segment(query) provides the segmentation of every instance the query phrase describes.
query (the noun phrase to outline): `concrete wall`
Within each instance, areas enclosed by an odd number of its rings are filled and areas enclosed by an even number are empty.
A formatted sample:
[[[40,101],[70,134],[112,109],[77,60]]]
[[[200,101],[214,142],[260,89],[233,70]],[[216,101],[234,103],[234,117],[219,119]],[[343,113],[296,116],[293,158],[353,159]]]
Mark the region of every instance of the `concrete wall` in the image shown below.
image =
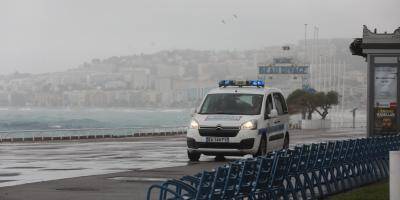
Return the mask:
[[[302,120],[301,123],[301,129],[326,129],[331,128],[331,120],[329,119],[322,120],[320,119],[316,119],[312,120]]]

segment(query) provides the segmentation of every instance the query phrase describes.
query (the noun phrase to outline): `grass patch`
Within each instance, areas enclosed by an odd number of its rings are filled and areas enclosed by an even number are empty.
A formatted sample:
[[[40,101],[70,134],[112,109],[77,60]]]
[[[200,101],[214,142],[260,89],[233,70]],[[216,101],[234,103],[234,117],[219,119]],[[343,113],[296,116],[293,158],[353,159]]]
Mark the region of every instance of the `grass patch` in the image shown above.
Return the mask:
[[[389,200],[389,184],[388,180],[384,181],[383,181],[369,185],[358,188],[347,192],[330,197],[329,200]]]

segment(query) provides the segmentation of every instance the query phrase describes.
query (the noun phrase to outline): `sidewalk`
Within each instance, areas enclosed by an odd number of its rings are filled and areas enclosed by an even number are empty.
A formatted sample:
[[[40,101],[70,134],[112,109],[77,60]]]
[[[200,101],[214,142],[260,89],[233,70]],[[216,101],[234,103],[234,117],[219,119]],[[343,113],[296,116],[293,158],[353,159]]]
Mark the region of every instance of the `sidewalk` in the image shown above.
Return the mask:
[[[75,200],[136,200],[146,199],[146,192],[150,185],[163,181],[167,178],[178,178],[188,174],[194,174],[203,170],[210,170],[220,165],[224,165],[224,162],[203,162],[197,163],[192,163],[186,166],[147,170],[142,171],[136,170],[125,172],[110,174],[65,179],[8,187],[0,188],[0,200]]]

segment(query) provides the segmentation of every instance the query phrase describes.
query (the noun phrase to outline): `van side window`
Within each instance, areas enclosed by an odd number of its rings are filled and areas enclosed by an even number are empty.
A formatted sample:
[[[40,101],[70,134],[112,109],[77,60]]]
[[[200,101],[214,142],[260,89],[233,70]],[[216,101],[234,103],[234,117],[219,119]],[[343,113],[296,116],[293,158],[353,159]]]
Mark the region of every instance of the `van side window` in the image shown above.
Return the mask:
[[[281,96],[283,95],[279,93],[275,93],[273,94],[276,108],[277,109],[278,115],[286,114],[288,113],[286,103],[283,96]]]
[[[273,104],[272,97],[271,95],[268,95],[266,99],[265,114],[267,116],[268,116],[273,108]]]

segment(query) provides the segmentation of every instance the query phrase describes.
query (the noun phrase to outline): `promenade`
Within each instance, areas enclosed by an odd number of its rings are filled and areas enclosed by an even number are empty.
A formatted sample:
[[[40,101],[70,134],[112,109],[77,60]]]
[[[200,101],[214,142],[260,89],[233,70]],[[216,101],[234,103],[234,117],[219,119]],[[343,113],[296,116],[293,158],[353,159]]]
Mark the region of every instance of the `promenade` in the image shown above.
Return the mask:
[[[176,178],[189,174],[194,174],[203,170],[209,170],[225,162],[215,162],[213,157],[203,155],[200,162],[188,162],[186,155],[186,143],[184,136],[167,136],[162,137],[125,138],[113,139],[57,142],[23,143],[1,144],[0,149],[0,157],[2,161],[0,165],[0,200],[7,199],[13,200],[22,199],[83,199],[87,200],[94,199],[145,199],[147,189],[150,185],[168,178]],[[291,132],[291,145],[339,139],[365,137],[365,130],[344,129],[346,130],[331,130],[309,131],[295,130]],[[241,158],[239,157],[228,157],[227,162]]]

